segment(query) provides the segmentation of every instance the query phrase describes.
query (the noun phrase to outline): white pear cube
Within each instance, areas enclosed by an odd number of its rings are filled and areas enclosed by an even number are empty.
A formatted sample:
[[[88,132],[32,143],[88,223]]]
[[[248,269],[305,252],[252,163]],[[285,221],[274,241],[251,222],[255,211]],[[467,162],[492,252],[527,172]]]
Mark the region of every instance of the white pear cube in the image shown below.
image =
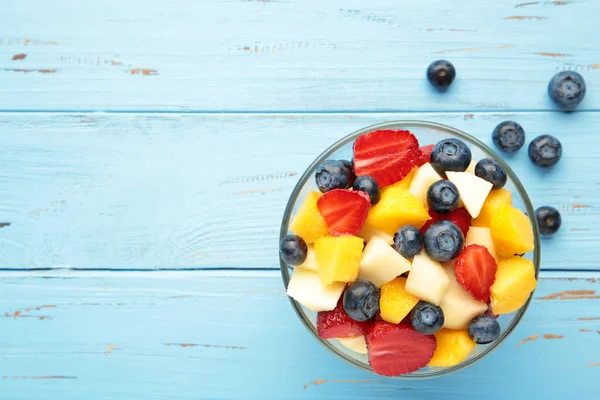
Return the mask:
[[[382,239],[389,245],[393,245],[393,237],[385,232],[377,229],[366,223],[365,223],[360,232],[356,235],[361,238],[368,243],[372,238],[377,237]]]
[[[405,291],[409,294],[420,299],[439,306],[448,288],[449,282],[448,276],[440,263],[430,258],[424,250],[414,257],[409,275],[406,282]]]
[[[378,237],[373,237],[367,244],[364,249],[362,258],[360,264],[358,279],[364,279],[369,281],[379,287],[393,280],[398,276],[411,269],[411,263],[401,255],[384,240]]]
[[[444,314],[444,323],[443,327],[448,329],[457,330],[467,328],[472,319],[486,312],[488,307],[487,304],[477,301],[465,290],[464,290],[456,280],[454,272],[454,262],[450,262],[445,265],[444,269],[449,279],[449,287],[440,305]]]
[[[455,172],[449,171],[446,173],[448,178],[458,189],[462,202],[472,218],[478,217],[482,207],[488,195],[492,188],[492,184],[474,175],[467,172]]]
[[[345,287],[345,283],[339,282],[335,282],[330,285],[323,287],[320,279],[318,273],[307,269],[296,267],[288,285],[287,294],[301,304],[306,307],[314,311],[329,311],[334,309]]]
[[[364,336],[357,336],[359,337],[339,338],[337,339],[341,345],[345,347],[350,350],[360,354],[367,354],[367,350],[366,341]]]
[[[442,179],[438,173],[434,170],[430,163],[424,163],[417,171],[409,187],[409,193],[418,199],[425,205],[427,205],[427,192],[430,186],[437,181]]]
[[[305,259],[304,263],[299,266],[295,267],[297,268],[301,268],[317,272],[317,266],[316,253],[314,249],[314,244],[310,244],[306,247],[308,248],[307,255],[306,259]]]
[[[492,238],[490,229],[486,227],[474,227],[470,227],[465,240],[465,246],[468,246],[474,244],[480,245],[486,247],[492,256],[498,261],[498,258],[495,249],[494,243]]]

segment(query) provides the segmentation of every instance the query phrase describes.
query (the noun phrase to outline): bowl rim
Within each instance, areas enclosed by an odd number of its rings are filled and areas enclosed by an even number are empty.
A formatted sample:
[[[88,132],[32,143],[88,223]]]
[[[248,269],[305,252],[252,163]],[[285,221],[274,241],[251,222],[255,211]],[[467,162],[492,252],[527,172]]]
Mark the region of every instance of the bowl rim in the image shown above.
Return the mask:
[[[303,187],[315,171],[318,165],[334,153],[364,133],[382,129],[406,129],[410,131],[410,127],[427,128],[447,133],[478,147],[502,165],[510,179],[516,188],[525,206],[528,217],[532,225],[534,236],[533,260],[536,280],[538,279],[541,261],[540,234],[535,215],[535,210],[523,185],[512,169],[501,156],[484,143],[475,137],[465,132],[450,126],[434,122],[419,120],[393,120],[368,126],[355,131],[333,143],[314,160],[300,177],[291,194],[285,209],[281,225],[279,241],[288,234],[290,218],[294,206]],[[402,380],[421,380],[444,376],[464,369],[479,361],[496,350],[514,330],[525,314],[534,296],[535,288],[526,302],[516,313],[506,328],[502,331],[498,340],[475,356],[455,366],[433,371],[427,374],[414,375],[411,373],[390,378]],[[346,362],[364,371],[377,375],[370,366],[366,366],[337,349],[332,343],[319,337],[315,326],[309,321],[300,304],[288,296],[289,301],[302,323],[315,339],[329,351]],[[285,290],[287,291],[290,275],[290,267],[280,259],[280,269]]]

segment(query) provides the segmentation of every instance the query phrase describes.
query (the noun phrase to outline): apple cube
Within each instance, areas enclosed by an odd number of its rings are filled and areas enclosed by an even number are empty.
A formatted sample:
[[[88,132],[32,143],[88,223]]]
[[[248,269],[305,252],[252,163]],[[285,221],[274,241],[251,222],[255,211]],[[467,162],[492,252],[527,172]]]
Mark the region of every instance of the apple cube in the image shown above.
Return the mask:
[[[480,245],[486,247],[492,256],[497,260],[499,259],[496,253],[495,248],[490,229],[485,227],[475,227],[471,226],[469,230],[465,239],[465,247],[474,244]]]
[[[414,257],[409,275],[408,276],[405,289],[407,293],[422,300],[426,301],[439,306],[449,286],[449,277],[440,263],[432,259],[423,251]]]
[[[360,264],[358,279],[365,279],[380,287],[386,283],[391,281],[398,276],[409,270],[411,266],[410,262],[401,255],[393,248],[387,244],[385,240],[378,237],[374,237],[366,244]]]
[[[440,304],[443,311],[445,320],[443,327],[447,329],[457,330],[466,328],[472,319],[484,313],[488,308],[487,304],[475,300],[456,280],[454,272],[454,262],[445,263],[444,269],[449,279],[449,286],[447,291]]]
[[[427,193],[430,186],[437,181],[442,179],[438,173],[433,168],[430,163],[424,163],[417,171],[409,187],[409,193],[418,199],[425,205],[427,205]]]
[[[389,234],[374,227],[367,223],[366,222],[360,232],[356,236],[363,238],[365,242],[369,242],[372,238],[377,237],[383,239],[388,245],[392,245],[394,241],[393,236]]]
[[[457,172],[447,171],[447,176],[450,181],[455,184],[459,192],[462,202],[472,218],[476,218],[479,214],[488,195],[492,188],[492,184],[474,175],[467,172]]]
[[[367,354],[367,350],[366,341],[364,336],[356,336],[358,337],[341,338],[337,338],[340,344],[350,350],[360,354]]]
[[[318,273],[307,269],[296,267],[288,285],[287,294],[301,304],[306,307],[314,311],[329,311],[335,308],[342,293],[346,285],[342,282],[335,282],[327,286],[322,286]]]

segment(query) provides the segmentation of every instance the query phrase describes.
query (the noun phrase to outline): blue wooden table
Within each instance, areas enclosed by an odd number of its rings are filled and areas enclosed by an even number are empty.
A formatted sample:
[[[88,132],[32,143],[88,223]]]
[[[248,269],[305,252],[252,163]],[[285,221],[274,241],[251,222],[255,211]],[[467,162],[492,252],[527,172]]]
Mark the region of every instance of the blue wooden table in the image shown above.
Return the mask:
[[[600,2],[593,0],[553,1],[509,1],[203,0],[123,1],[12,0],[0,3],[0,313],[0,398],[9,400],[102,399],[400,399],[600,399],[600,266],[598,262],[600,233],[600,48],[596,39]],[[395,119],[420,119],[448,124],[468,132],[489,143],[494,125],[510,118],[522,124],[529,140],[540,134],[553,134],[563,142],[564,154],[560,164],[548,172],[533,168],[523,149],[508,160],[526,186],[535,205],[553,205],[563,213],[563,227],[555,237],[543,241],[542,273],[533,303],[519,327],[496,352],[467,370],[436,380],[413,382],[385,379],[353,369],[324,350],[302,327],[286,299],[278,270],[277,241],[280,219],[289,195],[303,169],[330,143],[363,126]],[[545,92],[549,79],[560,70],[576,70],[586,78],[588,93],[576,113],[558,113]],[[438,57],[453,61],[459,76],[448,92],[440,96],[424,79],[425,66]]]

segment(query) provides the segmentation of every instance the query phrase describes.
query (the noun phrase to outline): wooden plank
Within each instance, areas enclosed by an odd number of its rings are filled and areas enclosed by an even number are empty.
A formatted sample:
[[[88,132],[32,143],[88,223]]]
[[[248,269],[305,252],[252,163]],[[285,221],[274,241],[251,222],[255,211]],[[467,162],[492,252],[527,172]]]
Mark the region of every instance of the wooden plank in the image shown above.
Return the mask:
[[[104,273],[2,273],[0,280],[0,302],[4,316],[0,318],[1,341],[0,388],[3,398],[25,400],[54,400],[59,392],[65,398],[108,399],[121,398],[168,399],[301,399],[364,398],[455,399],[474,398],[485,392],[488,399],[533,398],[538,395],[551,399],[567,398],[596,399],[600,393],[596,382],[598,375],[600,327],[598,274],[570,274],[544,273],[534,297],[548,300],[535,300],[518,328],[497,351],[468,369],[440,379],[414,382],[396,381],[361,372],[337,359],[318,344],[299,322],[285,296],[278,273],[230,273],[226,275],[202,272]],[[577,292],[589,295],[569,296],[564,294]]]
[[[554,109],[546,93],[547,83],[555,72],[570,69],[580,71],[588,82],[588,96],[579,109],[600,109],[600,49],[589,36],[597,29],[595,16],[600,13],[599,1],[521,2],[467,0],[443,4],[436,0],[402,2],[389,0],[373,3],[342,0],[326,1],[191,1],[185,0],[80,2],[33,0],[7,3],[0,10],[0,110],[396,110],[513,110]],[[427,64],[438,58],[449,58],[457,67],[458,77],[450,92],[440,96],[430,88],[424,77]]]
[[[596,128],[600,123],[600,113],[581,113],[564,116],[552,113],[502,113],[294,115],[276,114],[262,115],[92,114],[0,113],[0,139],[3,143],[0,164],[0,252],[1,268],[108,268],[143,269],[224,267],[235,268],[278,268],[277,250],[278,232],[286,202],[299,177],[314,158],[330,144],[357,129],[387,120],[420,118],[456,126],[490,143],[491,131],[501,120],[514,119],[523,124],[529,139],[544,133],[554,134],[563,141],[564,155],[559,165],[547,172],[531,166],[524,148],[509,160],[526,187],[535,206],[551,204],[563,213],[563,228],[554,238],[544,240],[543,267],[550,269],[598,269],[597,249],[600,184],[594,165],[599,161],[596,149],[600,143]]]

